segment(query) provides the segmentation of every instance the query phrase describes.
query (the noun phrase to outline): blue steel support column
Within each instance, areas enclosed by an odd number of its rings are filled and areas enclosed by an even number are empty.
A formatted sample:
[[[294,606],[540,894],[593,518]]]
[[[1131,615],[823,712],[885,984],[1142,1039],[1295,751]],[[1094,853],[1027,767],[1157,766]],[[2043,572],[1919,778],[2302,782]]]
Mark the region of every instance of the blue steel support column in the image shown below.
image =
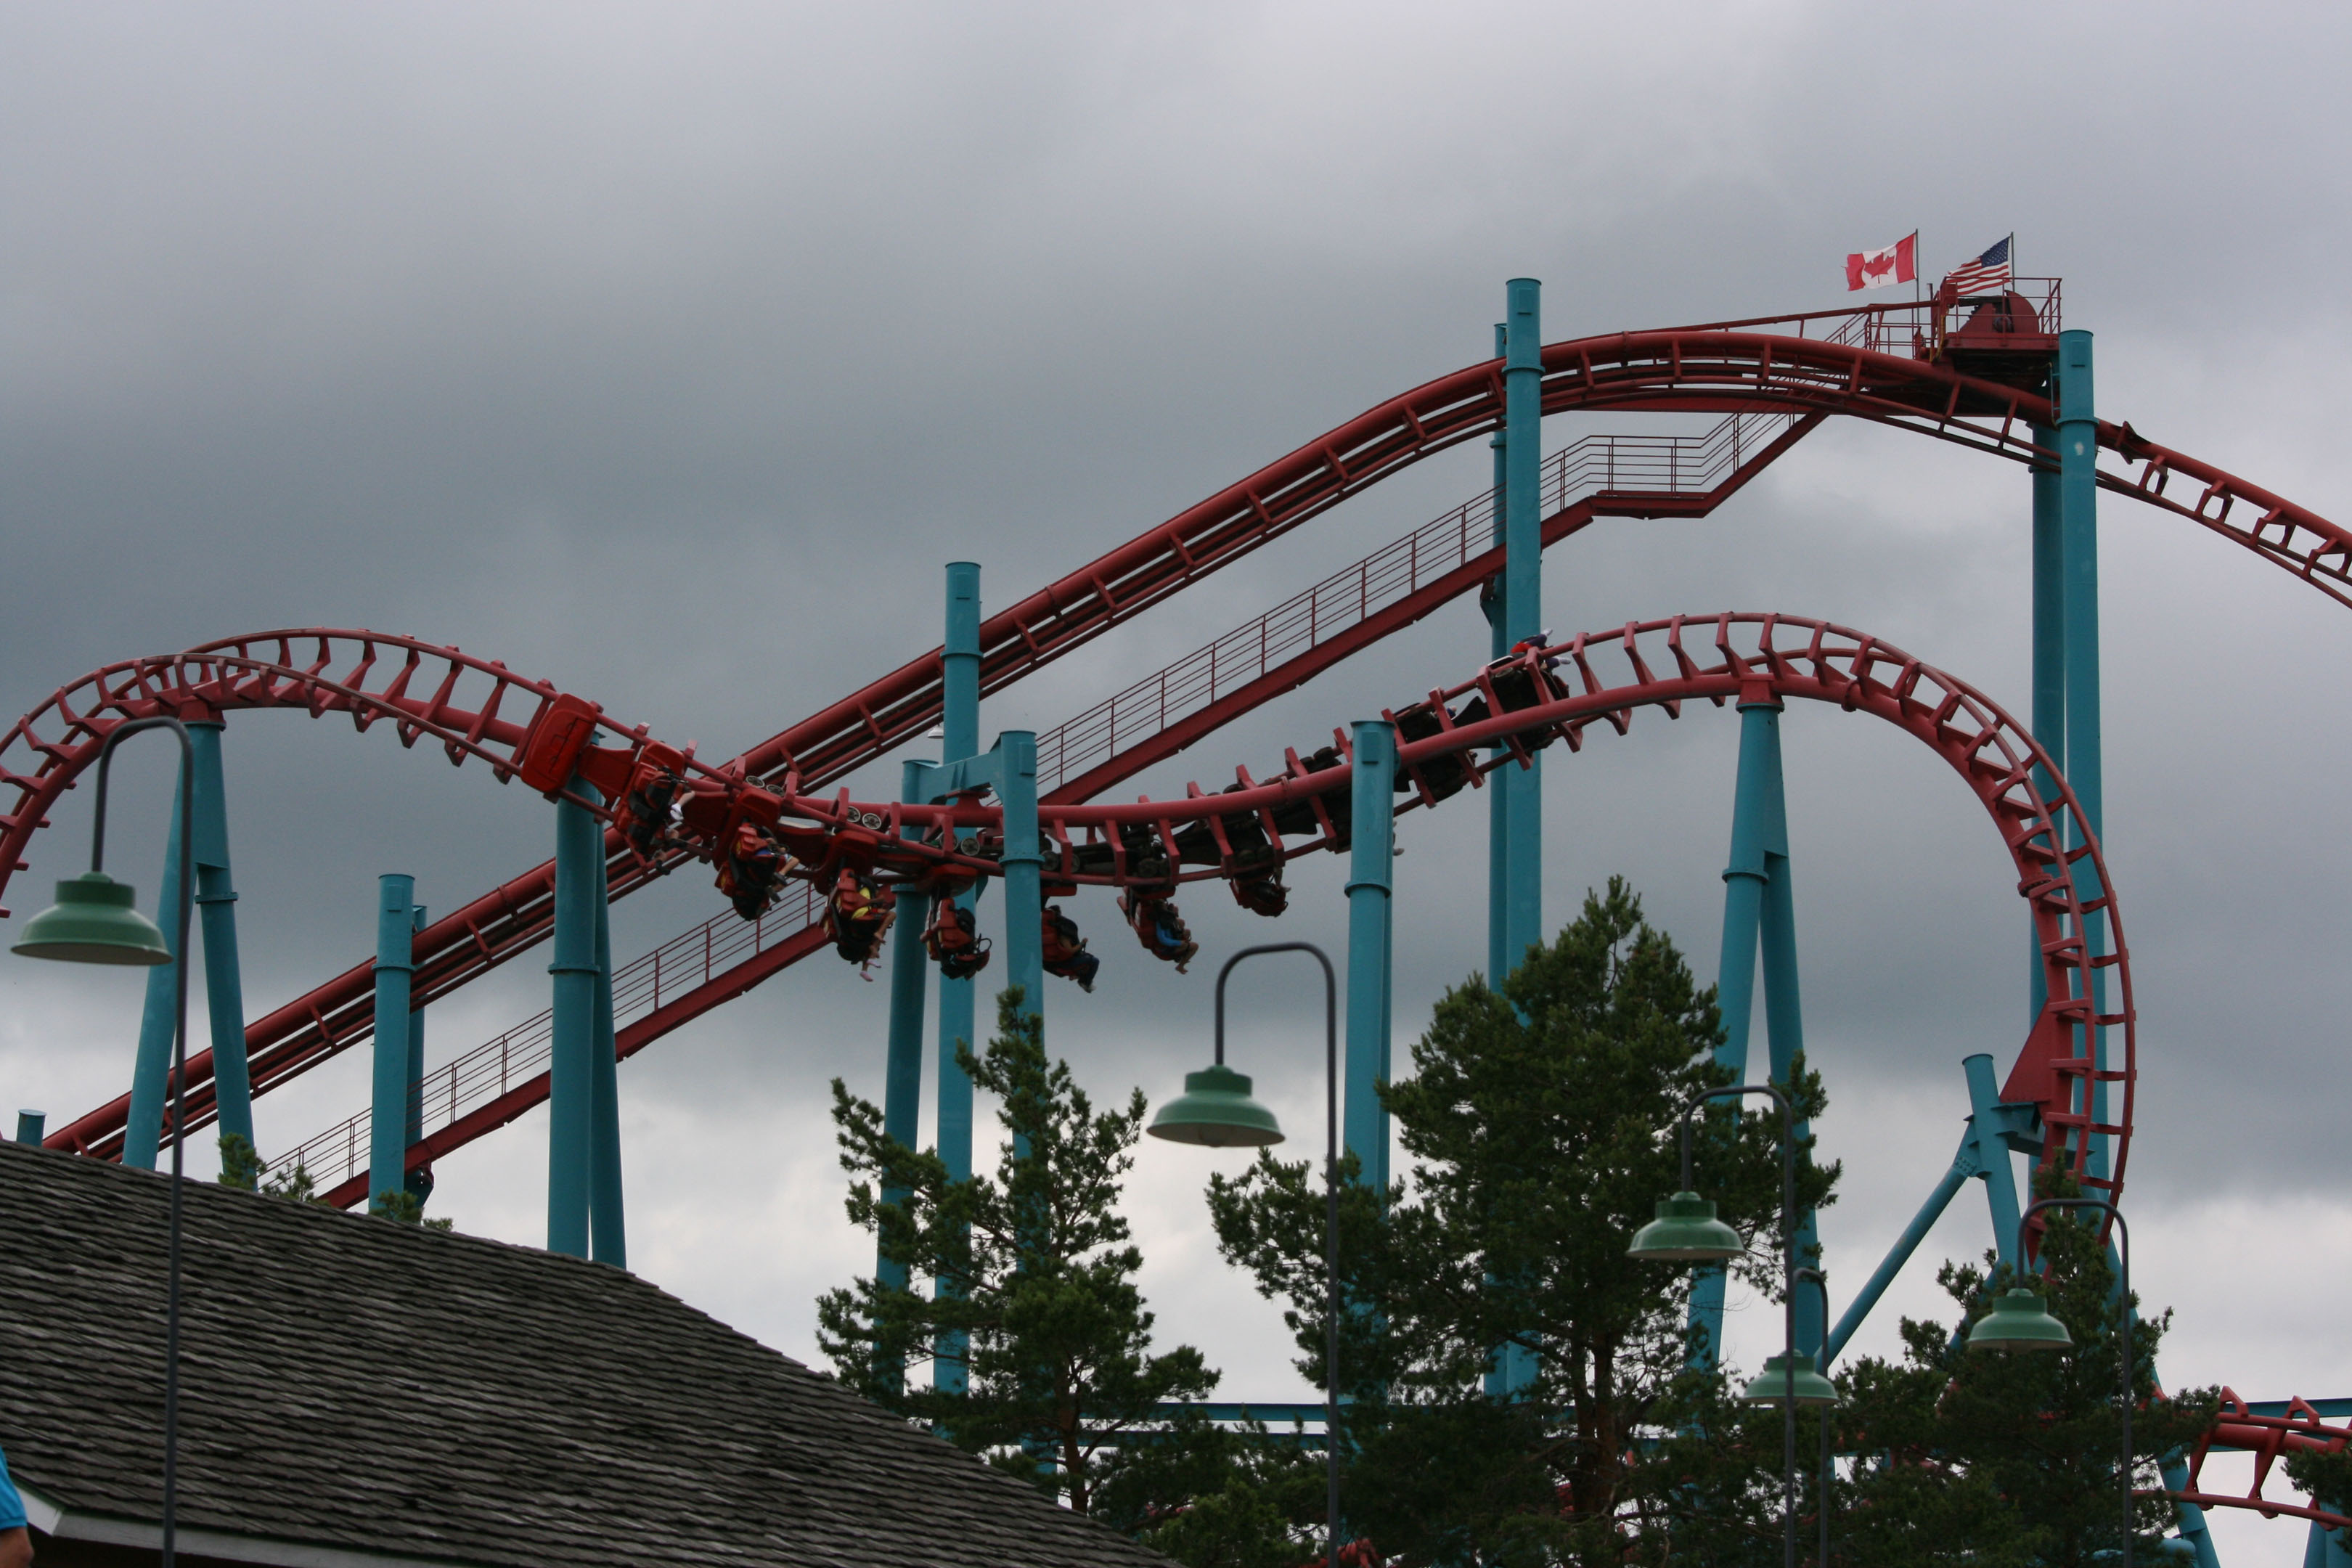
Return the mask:
[[[2053,480],[2037,472],[2035,481],[2035,737],[2057,760],[2082,805],[2085,827],[2105,847],[2096,482],[2097,448],[2093,334],[2083,330],[2061,332],[2053,385],[2059,420],[2054,431],[2036,428],[2035,442],[2056,447],[2060,468]],[[2182,1529],[2201,1565],[2218,1563],[2200,1510],[2182,1508]],[[2112,950],[2108,922],[2103,912],[2087,917],[2084,935],[2090,953],[2101,957]],[[2089,1172],[2104,1177],[2111,1168],[2111,1135],[2094,1132],[2089,1139]],[[2107,1085],[2095,1081],[2086,1085],[2087,1108],[2095,1125],[2111,1120]],[[2008,1224],[1997,1210],[1994,1221],[2005,1252],[2013,1246],[2016,1205],[2012,1186]],[[2093,1013],[2107,1011],[2105,970],[2092,971]],[[2108,1066],[2106,1029],[2091,1025],[2094,1065]],[[2328,1568],[2352,1568],[2352,1552],[2338,1542],[2323,1560]],[[2045,483],[2056,515],[2054,552],[2046,542],[2043,521]],[[2056,595],[2043,593],[2044,561],[2053,555],[2061,584]],[[2038,1015],[2046,986],[2036,949],[2032,993]],[[2048,709],[2044,688],[2059,684],[2053,671],[2063,673],[2061,702]],[[2045,651],[2042,628],[2052,619],[2058,624],[2058,648]],[[2077,888],[2089,892],[2092,879],[2087,858],[2076,865]],[[2063,727],[2063,745],[2053,742]]]
[[[997,742],[996,791],[1001,805],[1008,984],[1021,988],[1020,1016],[1043,1025],[1041,839],[1038,818],[1034,732],[1025,731],[1002,731]],[[1024,1440],[1024,1447],[1042,1470],[1050,1461],[1050,1451],[1034,1438]],[[1026,1157],[1030,1147],[1024,1135],[1013,1140],[1016,1156]]]
[[[2096,510],[2096,446],[2092,333],[2072,330],[2060,335],[2057,392],[2060,504],[2064,581],[2065,768],[2068,780],[2083,806],[2088,830],[2104,843]],[[2091,1173],[2104,1176],[2109,1169],[2109,1137],[2095,1133],[2091,1142]],[[2106,921],[2095,914],[2085,934],[2095,955],[2108,951]],[[2089,1108],[2095,1122],[2108,1121],[2105,1085],[2090,1084]],[[2095,1030],[2092,1053],[2098,1067],[2106,1066],[2105,1030]],[[2095,972],[2094,1002],[2104,1012],[2104,972]],[[2077,863],[2076,876],[2085,887],[2091,873],[2088,858]]]
[[[1776,709],[1766,713],[1771,728],[1772,764],[1769,789],[1772,832],[1781,848],[1767,856],[1769,878],[1765,892],[1760,940],[1771,1076],[1776,1082],[1792,1086],[1795,1062],[1803,1050],[1802,1018],[1795,934],[1792,873],[1787,849],[1787,832],[1777,724],[1780,712]],[[1796,1347],[1800,1352],[1817,1355],[1822,1344],[1825,1304],[1821,1292],[1800,1292],[1795,1302]],[[1799,1214],[1796,1237],[1799,1255],[1819,1264],[1818,1215],[1809,1207]],[[1801,1118],[1794,1121],[1791,1135],[1800,1141],[1810,1136],[1810,1121]]]
[[[128,1167],[155,1170],[170,1078],[176,1013],[177,921],[164,921],[163,942],[173,951],[175,962],[149,968],[121,1163]],[[175,790],[158,910],[176,910],[180,894],[180,826],[183,816]]]
[[[929,965],[922,942],[922,933],[929,921],[931,900],[916,892],[900,892],[891,954],[888,1030],[884,1100],[885,1135],[909,1151],[918,1146],[920,1103],[920,1071]],[[902,764],[901,801],[911,804],[922,802],[927,763],[910,760]],[[877,1279],[887,1287],[903,1289],[908,1280],[906,1267],[880,1257],[877,1250]],[[904,1188],[885,1186],[881,1201],[891,1204],[904,1200]],[[917,837],[915,828],[902,829],[906,837]]]
[[[594,872],[594,1008],[591,1083],[593,1093],[589,1187],[592,1259],[626,1269],[626,1253],[623,1172],[617,1097],[617,1062],[611,981],[612,971],[607,864],[603,854],[603,833],[598,829]]]
[[[214,1079],[218,1133],[254,1140],[235,909],[236,898],[231,877],[221,752],[222,722],[201,720],[188,724],[194,778],[193,858],[196,880],[195,903],[202,923],[207,1007],[214,1059]]]
[[[1003,858],[1008,964],[1007,984],[1022,987],[1025,1014],[1043,1017],[1041,847],[1035,775],[1035,735],[1030,731],[1007,731],[999,737],[999,795],[1003,824]]]
[[[376,954],[374,964],[374,1018],[369,1202],[371,1211],[387,1194],[404,1192],[414,930],[414,878],[404,874],[384,874],[379,877]]]
[[[1505,507],[1506,554],[1505,638],[1507,650],[1541,633],[1540,446],[1540,354],[1539,282],[1517,278],[1507,285]],[[1536,752],[1528,769],[1507,766],[1492,775],[1508,791],[1506,972],[1518,968],[1529,946],[1543,941],[1541,891],[1543,858],[1541,752]]]
[[[188,724],[194,782],[192,849],[205,961],[206,998],[214,1052],[219,1131],[252,1140],[249,1080],[246,1056],[240,970],[234,918],[235,893],[230,874],[220,750],[221,722],[200,721]],[[173,963],[150,968],[121,1160],[126,1166],[154,1169],[169,1080],[177,984]],[[162,908],[174,907],[179,895],[179,813],[176,790],[167,844]],[[165,931],[166,942],[177,944],[175,929]]]
[[[557,803],[557,842],[552,956],[548,967],[552,977],[547,1250],[586,1258],[590,1248],[590,1166],[593,1118],[593,1063],[595,1037],[597,871],[602,858],[603,835],[598,818],[570,796],[595,799],[593,787],[575,776]]]
[[[1357,721],[1352,726],[1351,860],[1346,889],[1349,917],[1343,1148],[1360,1157],[1360,1182],[1384,1194],[1389,1181],[1389,1119],[1378,1098],[1378,1085],[1390,1079],[1391,1004],[1394,725],[1387,721]]]
[[[1503,653],[1541,634],[1540,443],[1541,331],[1538,281],[1524,278],[1508,280],[1502,339],[1505,402],[1498,516],[1506,552],[1500,642]],[[1541,752],[1536,752],[1526,768],[1508,763],[1489,775],[1499,798],[1495,808],[1503,828],[1503,934],[1500,960],[1489,984],[1497,986],[1524,963],[1529,948],[1544,941],[1541,893],[1543,862]],[[1514,1396],[1531,1384],[1538,1371],[1534,1357],[1521,1346],[1497,1346],[1485,1384],[1491,1397]]]
[[[956,761],[979,753],[980,568],[973,563],[950,563],[946,569],[946,618],[943,646],[942,758]],[[938,1060],[937,1144],[951,1180],[971,1176],[971,1084],[954,1058],[959,1040],[977,1051],[975,980],[941,977]],[[976,905],[978,888],[959,897],[958,903],[968,910]]]
[[[424,1127],[424,1075],[425,1017],[424,1005],[417,1004],[412,981],[407,1054],[405,1108],[404,1122],[404,1143],[411,1147],[422,1141]],[[405,1172],[403,1188],[416,1198],[420,1206],[429,1199],[435,1182],[429,1168]],[[417,905],[412,908],[412,936],[425,930],[428,922],[425,906]]]
[[[1780,704],[1769,700],[1740,703],[1741,730],[1729,857],[1725,873],[1726,899],[1718,968],[1718,1002],[1725,1036],[1715,1058],[1741,1082],[1746,1078],[1759,950],[1774,858],[1786,858],[1784,812],[1776,809],[1781,795],[1777,721]],[[1726,1275],[1718,1266],[1696,1270],[1689,1321],[1704,1331],[1693,1352],[1695,1365],[1712,1365],[1720,1344]]]
[[[2315,1522],[2308,1528],[2304,1568],[2352,1568],[2352,1531],[2331,1531]]]
[[[976,563],[960,562],[947,565],[942,681],[941,751],[943,759],[954,762],[979,752],[981,572]],[[950,1180],[967,1180],[972,1173],[973,1089],[968,1075],[956,1063],[959,1042],[977,1051],[975,979],[940,977],[937,1068],[936,1145]],[[934,1349],[933,1384],[941,1393],[961,1393],[967,1384],[961,1336],[950,1335]],[[957,898],[961,908],[974,908],[979,889],[978,886]]]
[[[1508,938],[1509,793],[1497,772],[1489,793],[1488,984],[1497,990],[1511,968]],[[1507,432],[1498,432],[1489,440],[1492,452],[1493,546],[1507,549]],[[1490,659],[1500,659],[1509,649],[1506,635],[1507,579],[1497,579],[1491,593],[1481,594],[1481,609],[1490,626]],[[1506,357],[1508,326],[1497,322],[1495,327],[1495,358]],[[1507,748],[1496,747],[1492,753],[1498,758],[1507,755]]]
[[[2032,474],[2032,730],[2034,738],[2063,773],[2066,755],[2066,629],[2064,554],[2059,472],[2036,469]],[[2038,933],[2029,921],[2029,1029],[2039,1018],[2046,1001],[2046,982]],[[2056,452],[2060,443],[2056,427],[2038,425],[2032,429],[2034,445]],[[2035,770],[2035,785],[2044,800],[2056,795],[2056,782],[2044,768]]]

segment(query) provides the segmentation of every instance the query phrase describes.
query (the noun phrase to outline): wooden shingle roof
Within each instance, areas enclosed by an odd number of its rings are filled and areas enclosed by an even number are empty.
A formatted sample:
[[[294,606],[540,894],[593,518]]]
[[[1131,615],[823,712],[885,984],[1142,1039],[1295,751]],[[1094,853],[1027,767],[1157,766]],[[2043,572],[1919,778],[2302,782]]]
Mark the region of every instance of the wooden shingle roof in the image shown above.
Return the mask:
[[[791,1564],[797,1568],[1165,1568],[1166,1562],[877,1408],[831,1382],[624,1271],[548,1253],[191,1183],[186,1184],[179,1508],[181,1528],[356,1553],[478,1564]],[[77,1517],[152,1522],[159,1518],[168,1181],[96,1161],[0,1143],[0,1448],[26,1490]]]

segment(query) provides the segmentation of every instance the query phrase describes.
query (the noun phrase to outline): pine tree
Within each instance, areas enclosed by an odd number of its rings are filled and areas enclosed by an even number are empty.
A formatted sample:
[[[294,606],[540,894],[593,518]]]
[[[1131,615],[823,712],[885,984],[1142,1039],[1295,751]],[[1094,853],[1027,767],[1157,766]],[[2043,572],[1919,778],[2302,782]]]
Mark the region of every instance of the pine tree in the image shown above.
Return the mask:
[[[1227,1439],[1202,1422],[1166,1420],[1161,1404],[1202,1399],[1218,1381],[1195,1348],[1151,1351],[1152,1317],[1133,1280],[1142,1259],[1117,1207],[1147,1106],[1139,1089],[1123,1108],[1097,1112],[1064,1062],[1048,1061],[1038,1020],[1023,1013],[1017,987],[1001,994],[997,1034],[981,1058],[960,1043],[957,1058],[979,1089],[998,1097],[1008,1138],[993,1174],[952,1181],[936,1151],[911,1151],[885,1134],[880,1109],[833,1084],[841,1162],[854,1179],[846,1207],[853,1223],[878,1237],[879,1255],[903,1273],[905,1284],[865,1277],[819,1300],[819,1342],[845,1381],[869,1397],[1090,1512],[1109,1495],[1134,1528],[1146,1528],[1169,1503],[1150,1477],[1184,1480],[1179,1462],[1186,1444],[1221,1446]],[[961,1366],[965,1391],[938,1392],[917,1370],[929,1361]]]
[[[1342,1209],[1344,1441],[1350,1456],[1342,1487],[1348,1526],[1400,1564],[1657,1562],[1668,1543],[1663,1503],[1680,1483],[1649,1457],[1676,1401],[1687,1402],[1689,1270],[1628,1259],[1630,1238],[1680,1181],[1675,1118],[1692,1093],[1730,1081],[1712,1059],[1722,1033],[1712,990],[1698,987],[1672,940],[1643,921],[1638,897],[1615,878],[1550,944],[1536,948],[1497,993],[1475,979],[1446,994],[1412,1052],[1414,1076],[1382,1091],[1417,1173],[1385,1197],[1354,1187]],[[1307,1165],[1262,1157],[1244,1178],[1213,1181],[1209,1200],[1223,1251],[1288,1306],[1305,1376],[1324,1381],[1321,1183]],[[1780,1289],[1780,1117],[1765,1110],[1725,1110],[1700,1120],[1696,1182],[1753,1245],[1734,1272],[1768,1294]],[[1496,1347],[1508,1342],[1534,1353],[1537,1382],[1518,1398],[1488,1399],[1481,1385]],[[1826,1205],[1836,1176],[1800,1157],[1799,1203]],[[1799,1067],[1799,1114],[1822,1112],[1819,1082]]]
[[[1836,1446],[1857,1456],[1834,1500],[1835,1561],[1860,1565],[1958,1563],[2073,1568],[2117,1558],[2123,1518],[2118,1473],[2123,1333],[2132,1333],[2136,1557],[2155,1562],[2175,1510],[2162,1496],[2158,1458],[2188,1445],[2210,1424],[2219,1401],[2213,1389],[2159,1395],[2155,1384],[2156,1357],[2171,1313],[2142,1318],[2116,1291],[2116,1276],[2093,1212],[2043,1211],[2047,1223],[2032,1282],[2074,1341],[2065,1350],[2013,1354],[1969,1352],[1967,1331],[2015,1280],[1990,1252],[1981,1266],[1947,1263],[1937,1279],[1959,1312],[1957,1326],[1904,1320],[1902,1362],[1864,1360],[1838,1377],[1848,1404],[1835,1416]],[[2073,1194],[2072,1184],[2054,1176],[2042,1183],[2042,1193]]]
[[[316,1195],[313,1178],[299,1160],[291,1169],[271,1174],[269,1165],[258,1153],[251,1141],[237,1133],[224,1133],[218,1140],[223,1163],[217,1184],[301,1203],[321,1204],[325,1201]],[[444,1220],[438,1228],[449,1228],[449,1223]]]

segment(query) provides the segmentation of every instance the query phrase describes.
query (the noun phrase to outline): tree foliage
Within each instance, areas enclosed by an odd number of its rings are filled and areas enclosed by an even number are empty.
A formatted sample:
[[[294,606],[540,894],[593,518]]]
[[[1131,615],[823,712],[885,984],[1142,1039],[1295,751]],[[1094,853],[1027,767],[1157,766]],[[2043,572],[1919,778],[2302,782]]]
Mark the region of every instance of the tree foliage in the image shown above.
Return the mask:
[[[1381,1196],[1352,1186],[1343,1211],[1342,1391],[1351,1398],[1344,1426],[1348,1524],[1400,1563],[1620,1563],[1663,1545],[1663,1508],[1680,1482],[1652,1457],[1662,1413],[1688,1399],[1688,1269],[1628,1259],[1629,1239],[1680,1180],[1675,1119],[1693,1093],[1731,1081],[1712,1058],[1722,1034],[1712,988],[1700,989],[1670,938],[1649,925],[1623,879],[1613,879],[1550,944],[1537,946],[1497,994],[1477,979],[1447,993],[1412,1053],[1414,1076],[1382,1091],[1417,1177]],[[1213,1181],[1208,1200],[1223,1251],[1286,1302],[1307,1377],[1323,1382],[1322,1205],[1311,1166],[1263,1156],[1242,1179]],[[1780,1290],[1780,1121],[1769,1101],[1763,1110],[1724,1109],[1700,1119],[1695,1182],[1753,1244],[1735,1271],[1768,1295]],[[1509,1342],[1535,1356],[1535,1383],[1516,1398],[1489,1398],[1481,1386],[1496,1347]],[[1830,1202],[1836,1172],[1813,1167],[1807,1144],[1797,1170],[1800,1205]],[[1798,1065],[1799,1114],[1822,1111],[1820,1085]]]
[[[1078,1512],[1108,1508],[1133,1529],[1150,1528],[1168,1486],[1183,1486],[1227,1437],[1200,1421],[1168,1421],[1157,1407],[1207,1395],[1218,1378],[1192,1346],[1152,1351],[1152,1316],[1133,1279],[1142,1260],[1117,1205],[1147,1107],[1139,1090],[1122,1107],[1097,1112],[1064,1062],[1048,1060],[1038,1019],[1023,1011],[1017,987],[1001,994],[997,1032],[982,1057],[959,1044],[958,1059],[979,1089],[998,1097],[1008,1138],[993,1173],[954,1181],[935,1150],[911,1151],[885,1133],[881,1110],[835,1080],[834,1114],[843,1164],[854,1178],[847,1205],[852,1221],[878,1238],[878,1251],[897,1278],[861,1278],[819,1300],[819,1343],[846,1382],[869,1397],[1055,1493]],[[936,1389],[914,1370],[942,1363],[964,1373],[963,1391]]]
[[[2158,1457],[2186,1446],[2210,1423],[2219,1400],[2211,1389],[2162,1396],[2155,1382],[2156,1356],[2171,1315],[2137,1316],[2137,1299],[2124,1300],[2095,1213],[2043,1210],[2047,1221],[2032,1284],[2073,1338],[2065,1350],[2011,1354],[1969,1352],[1966,1332],[2016,1280],[1989,1252],[1981,1265],[1947,1264],[1937,1279],[1958,1311],[1955,1325],[1904,1320],[1902,1361],[1862,1360],[1838,1379],[1847,1399],[1835,1422],[1838,1447],[1858,1456],[1834,1502],[1841,1561],[1871,1565],[1958,1563],[2071,1568],[2115,1558],[2125,1527],[2120,1489],[2122,1352],[2126,1331],[2132,1344],[2135,1553],[2152,1562],[2175,1510],[2161,1495]],[[2073,1194],[2070,1183],[2046,1177],[2043,1194]]]
[[[268,1164],[258,1153],[251,1141],[237,1133],[225,1133],[218,1139],[223,1164],[217,1184],[289,1201],[322,1205],[326,1201],[317,1194],[313,1177],[300,1162],[272,1174]],[[455,1227],[452,1218],[426,1218],[423,1213],[424,1200],[418,1194],[404,1191],[380,1194],[370,1207],[371,1215],[431,1229],[448,1231]]]
[[[1338,1391],[1348,1561],[1389,1568],[1682,1565],[1768,1568],[1782,1561],[1784,1415],[1733,1397],[1734,1369],[1695,1368],[1686,1324],[1695,1270],[1627,1258],[1629,1239],[1682,1180],[1675,1122],[1692,1095],[1727,1084],[1716,999],[1618,879],[1495,991],[1475,978],[1446,994],[1412,1052],[1412,1076],[1381,1089],[1414,1175],[1379,1193],[1360,1184],[1352,1154],[1340,1167],[1339,1373],[1327,1381],[1327,1198],[1319,1160],[1259,1159],[1238,1179],[1213,1178],[1207,1199],[1222,1251],[1282,1307],[1304,1377]],[[1197,1410],[1163,1419],[1161,1402],[1199,1400],[1217,1380],[1190,1347],[1155,1354],[1135,1276],[1140,1259],[1115,1207],[1146,1107],[1095,1111],[1009,993],[986,1057],[958,1053],[979,1086],[1001,1097],[1011,1141],[992,1176],[950,1183],[935,1153],[907,1151],[883,1136],[880,1111],[835,1085],[851,1211],[906,1283],[861,1279],[820,1303],[821,1341],[845,1379],[1194,1568],[1293,1568],[1318,1555],[1327,1523],[1323,1457],[1289,1436],[1213,1426]],[[1826,1500],[1837,1568],[2076,1568],[2113,1558],[2123,1535],[2117,1392],[2124,1335],[2132,1344],[2135,1550],[2152,1562],[2173,1515],[2155,1468],[2206,1427],[2217,1402],[2210,1390],[2160,1396],[2153,1366],[2170,1316],[2136,1317],[2093,1220],[2051,1211],[2032,1281],[2074,1338],[2065,1351],[2019,1356],[1968,1352],[1967,1330],[2013,1281],[1992,1259],[1941,1271],[1955,1322],[1903,1322],[1903,1354],[1840,1370],[1841,1407],[1799,1417],[1796,1520],[1808,1558]],[[1767,1301],[1781,1300],[1780,1114],[1754,1100],[1715,1106],[1696,1119],[1692,1183],[1750,1243],[1731,1270]],[[2352,1458],[2313,1454],[2289,1459],[2295,1482],[2330,1498],[2352,1493]],[[1839,1172],[1814,1164],[1810,1137],[1797,1152],[1798,1210],[1829,1205]],[[906,1386],[905,1369],[944,1356],[969,1370],[964,1394]],[[1532,1358],[1533,1383],[1505,1395],[1485,1387],[1498,1345]],[[1798,1059],[1786,1089],[1808,1121],[1826,1110],[1821,1083]],[[1839,1458],[1825,1482],[1817,1458],[1824,1426]]]
[[[225,1133],[218,1139],[223,1164],[217,1184],[290,1201],[322,1205],[325,1201],[316,1194],[314,1180],[301,1162],[271,1174],[270,1167],[248,1139],[237,1133]]]

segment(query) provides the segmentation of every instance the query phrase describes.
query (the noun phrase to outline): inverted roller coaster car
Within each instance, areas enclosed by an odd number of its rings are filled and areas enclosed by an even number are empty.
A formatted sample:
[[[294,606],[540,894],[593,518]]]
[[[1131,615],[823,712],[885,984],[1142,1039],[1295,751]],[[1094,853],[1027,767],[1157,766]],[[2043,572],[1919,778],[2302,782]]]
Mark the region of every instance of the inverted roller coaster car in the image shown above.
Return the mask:
[[[615,826],[639,856],[653,858],[673,843],[673,827],[681,792],[685,789],[683,754],[659,742],[648,742],[639,755],[615,816]]]
[[[1048,973],[1075,981],[1082,989],[1090,993],[1101,963],[1099,957],[1090,952],[1076,921],[1062,911],[1058,905],[1047,904],[1041,913],[1042,967]]]
[[[865,968],[879,958],[885,938],[896,917],[896,893],[889,888],[872,879],[855,868],[845,866],[840,869],[826,901],[823,921],[824,931],[843,959]]]
[[[559,793],[572,778],[578,760],[589,747],[598,727],[601,710],[596,704],[567,693],[556,696],[537,716],[516,755],[516,774],[530,787],[546,795]]]
[[[738,826],[724,853],[719,856],[715,885],[727,896],[739,917],[755,921],[769,909],[794,861],[769,832],[748,821]]]
[[[1189,963],[1200,951],[1172,900],[1129,889],[1121,895],[1121,911],[1147,952],[1156,958],[1174,964],[1179,973],[1186,973]]]
[[[921,937],[927,952],[948,979],[967,979],[987,968],[992,951],[989,940],[978,934],[972,911],[955,903],[950,896],[937,899],[931,921]]]

